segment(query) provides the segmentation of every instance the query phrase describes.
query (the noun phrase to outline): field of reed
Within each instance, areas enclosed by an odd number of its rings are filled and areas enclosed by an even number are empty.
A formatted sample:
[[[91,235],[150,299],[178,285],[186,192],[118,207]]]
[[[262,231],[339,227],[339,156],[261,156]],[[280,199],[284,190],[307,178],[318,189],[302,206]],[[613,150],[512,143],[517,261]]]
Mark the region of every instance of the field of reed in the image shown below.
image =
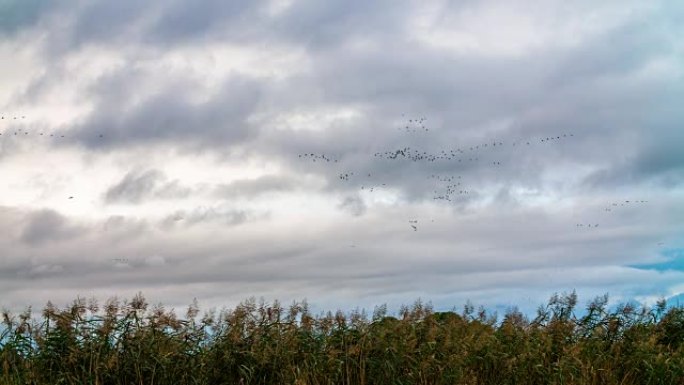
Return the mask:
[[[391,316],[384,306],[376,307],[371,315],[361,311],[312,314],[306,302],[294,303],[289,306],[248,300],[229,310],[200,312],[196,304],[190,306],[185,314],[179,316],[159,305],[151,307],[140,293],[129,301],[109,300],[103,305],[79,299],[61,310],[49,303],[40,315],[27,312],[15,315],[4,312],[0,340],[0,384],[307,384],[314,385],[397,384],[684,384],[684,308],[667,308],[664,301],[651,309],[631,305],[609,306],[607,296],[597,298],[578,310],[576,293],[554,295],[531,319],[513,309],[499,319],[484,309],[466,305],[462,311],[435,312],[430,305],[419,301]]]

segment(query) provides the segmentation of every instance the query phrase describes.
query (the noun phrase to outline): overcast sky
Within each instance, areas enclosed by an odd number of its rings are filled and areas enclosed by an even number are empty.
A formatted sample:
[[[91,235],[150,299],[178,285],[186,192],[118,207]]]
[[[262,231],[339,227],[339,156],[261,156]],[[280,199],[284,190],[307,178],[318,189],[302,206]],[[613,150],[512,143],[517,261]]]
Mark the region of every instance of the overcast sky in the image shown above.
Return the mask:
[[[0,4],[0,305],[8,308],[41,307],[49,300],[61,306],[77,297],[131,297],[140,290],[153,302],[181,308],[196,297],[203,308],[229,306],[251,296],[287,301],[306,298],[319,310],[410,303],[419,297],[444,310],[469,300],[496,310],[515,305],[531,311],[553,293],[576,289],[582,303],[606,292],[616,301],[636,300],[648,303],[684,292],[684,39],[684,6],[672,1],[551,1],[169,0],[6,0]]]

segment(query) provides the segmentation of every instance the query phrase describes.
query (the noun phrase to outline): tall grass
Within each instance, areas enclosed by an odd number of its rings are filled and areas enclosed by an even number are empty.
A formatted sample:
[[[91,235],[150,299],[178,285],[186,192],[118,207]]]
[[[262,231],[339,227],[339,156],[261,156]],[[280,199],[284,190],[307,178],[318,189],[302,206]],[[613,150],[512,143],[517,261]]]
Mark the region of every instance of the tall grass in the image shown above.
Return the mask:
[[[516,310],[510,311],[500,320],[485,311],[466,305],[463,312],[435,312],[430,305],[419,301],[389,316],[384,306],[377,307],[371,316],[362,311],[312,314],[305,301],[288,306],[247,300],[231,310],[205,312],[201,317],[196,304],[191,305],[182,318],[160,305],[151,307],[141,294],[129,301],[108,300],[103,306],[79,298],[65,308],[59,309],[49,303],[38,317],[28,311],[15,316],[3,312],[3,330],[0,336],[0,384],[336,384],[669,384],[684,384],[684,310],[680,308],[667,309],[663,301],[653,309],[624,305],[609,308],[607,297],[596,298],[578,315],[576,294],[555,295],[530,320]]]

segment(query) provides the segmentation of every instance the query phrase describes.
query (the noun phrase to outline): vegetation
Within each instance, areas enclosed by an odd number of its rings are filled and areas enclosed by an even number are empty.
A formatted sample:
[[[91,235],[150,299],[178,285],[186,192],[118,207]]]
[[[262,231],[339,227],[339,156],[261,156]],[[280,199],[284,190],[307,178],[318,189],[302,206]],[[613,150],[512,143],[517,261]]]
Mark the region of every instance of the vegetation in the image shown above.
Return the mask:
[[[201,317],[196,304],[191,305],[183,319],[159,306],[150,307],[141,294],[129,301],[109,300],[102,308],[94,302],[78,299],[62,310],[48,303],[38,320],[29,310],[17,317],[4,312],[0,340],[0,384],[7,384],[425,384],[684,384],[684,310],[680,308],[667,309],[663,301],[653,309],[624,305],[609,308],[606,296],[594,299],[578,316],[576,294],[553,295],[548,304],[539,309],[534,319],[528,319],[516,310],[511,310],[499,322],[493,315],[467,304],[463,312],[434,312],[430,305],[419,301],[410,307],[403,307],[396,316],[388,315],[384,306],[378,307],[370,317],[361,311],[312,315],[306,303],[294,303],[286,309],[278,303],[247,301],[230,310],[207,312]]]

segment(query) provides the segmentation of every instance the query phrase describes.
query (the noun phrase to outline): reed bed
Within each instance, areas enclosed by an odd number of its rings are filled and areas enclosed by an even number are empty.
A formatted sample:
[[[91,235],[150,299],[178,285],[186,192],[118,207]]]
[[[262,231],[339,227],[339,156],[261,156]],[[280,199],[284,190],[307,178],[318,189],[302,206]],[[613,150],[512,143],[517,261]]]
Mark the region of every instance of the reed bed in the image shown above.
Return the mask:
[[[529,319],[514,308],[499,319],[493,314],[468,304],[463,311],[435,312],[429,304],[418,301],[393,315],[388,314],[385,306],[376,307],[371,315],[359,311],[312,314],[305,300],[288,306],[250,299],[229,310],[200,312],[195,302],[181,318],[161,305],[150,306],[141,293],[129,301],[109,300],[100,307],[95,301],[76,300],[69,306],[59,309],[49,303],[39,316],[29,310],[19,315],[3,314],[0,342],[0,384],[296,384],[300,385],[413,384],[473,384],[684,384],[684,309],[666,307],[664,300],[652,309],[627,304],[609,307],[606,296],[591,301],[584,311],[576,312],[577,296],[572,293],[554,296]]]

